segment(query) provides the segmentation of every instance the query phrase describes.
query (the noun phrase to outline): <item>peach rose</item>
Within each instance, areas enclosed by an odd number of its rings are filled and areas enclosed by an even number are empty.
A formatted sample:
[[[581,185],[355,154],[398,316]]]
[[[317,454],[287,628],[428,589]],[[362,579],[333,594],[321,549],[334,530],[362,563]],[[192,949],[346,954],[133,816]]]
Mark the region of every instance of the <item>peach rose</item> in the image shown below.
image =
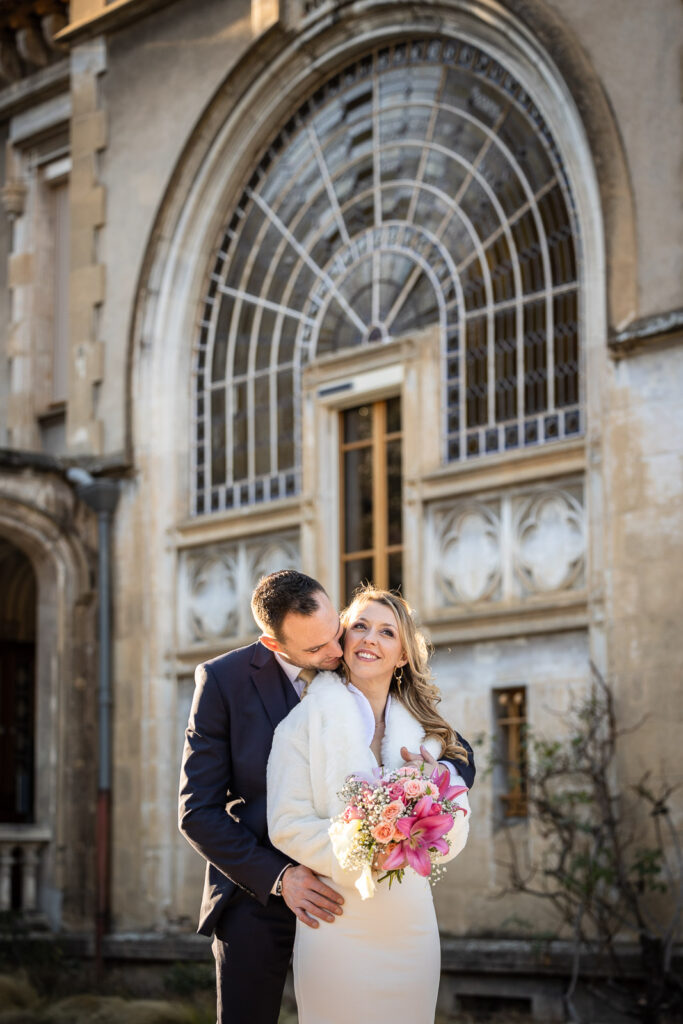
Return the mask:
[[[381,821],[391,822],[393,823],[402,813],[405,809],[405,806],[401,800],[395,799],[383,808],[380,815]]]
[[[411,777],[421,776],[421,770],[416,765],[408,764],[398,769],[398,774],[402,776]]]
[[[420,779],[415,778],[413,779],[408,779],[404,784],[404,790],[407,797],[411,799],[424,795],[427,787],[425,781]]]
[[[371,829],[372,836],[380,843],[384,844],[388,843],[393,839],[395,831],[393,823],[385,821],[381,821]]]

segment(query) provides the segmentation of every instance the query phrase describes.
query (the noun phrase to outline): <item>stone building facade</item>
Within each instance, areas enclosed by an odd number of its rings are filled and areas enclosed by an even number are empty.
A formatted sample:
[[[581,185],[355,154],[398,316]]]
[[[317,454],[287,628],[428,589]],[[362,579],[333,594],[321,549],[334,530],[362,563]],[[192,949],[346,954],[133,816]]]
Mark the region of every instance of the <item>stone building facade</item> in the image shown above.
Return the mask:
[[[54,930],[88,931],[96,909],[97,715],[111,734],[109,926],[113,934],[189,934],[196,915],[203,866],[176,831],[176,794],[180,751],[197,662],[254,638],[248,595],[262,572],[293,564],[319,578],[340,604],[360,577],[402,587],[430,634],[447,716],[468,736],[518,736],[520,724],[556,729],[554,714],[588,683],[591,660],[613,682],[624,721],[647,716],[636,747],[619,755],[623,786],[649,767],[656,776],[680,781],[680,640],[683,605],[683,365],[681,145],[683,10],[678,0],[442,0],[435,2],[220,0],[16,0],[0,8],[0,131],[3,214],[0,223],[0,309],[4,356],[0,381],[0,538],[3,680],[11,678],[2,726],[9,736],[0,845],[3,904],[42,914]],[[499,935],[513,913],[543,925],[534,907],[490,899],[501,883],[499,853],[505,828],[532,852],[538,841],[510,777],[481,774],[469,847],[437,894],[443,930],[457,936]],[[102,558],[98,520],[110,524],[111,699],[97,694]],[[110,518],[87,501],[87,487],[116,481],[118,501]]]

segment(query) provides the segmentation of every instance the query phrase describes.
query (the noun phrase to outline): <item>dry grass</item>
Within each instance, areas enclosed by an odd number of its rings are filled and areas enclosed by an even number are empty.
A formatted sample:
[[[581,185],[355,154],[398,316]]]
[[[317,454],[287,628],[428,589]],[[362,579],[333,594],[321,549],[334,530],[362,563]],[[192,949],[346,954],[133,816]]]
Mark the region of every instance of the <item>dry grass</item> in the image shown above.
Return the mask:
[[[206,998],[192,1003],[183,998],[169,1000],[129,998],[88,994],[72,995],[66,998],[42,1000],[23,973],[13,975],[0,975],[0,1024],[215,1024],[215,1008],[213,993],[205,993]],[[483,1018],[463,1014],[456,1017],[438,1015],[434,1024],[486,1024]],[[278,1024],[299,1024],[291,993],[287,993]],[[528,1019],[513,1012],[508,1015],[500,1014],[490,1019],[490,1024],[528,1024]]]
[[[32,1008],[38,1003],[39,997],[23,973],[19,972],[17,975],[0,974],[0,1011],[7,1009],[19,1010]]]
[[[76,995],[50,1002],[41,1000],[36,992],[23,976],[0,975],[0,1024],[203,1024],[210,1019],[195,1007],[179,1000],[171,1002],[162,1000],[125,999],[115,996],[102,996],[86,994]],[[215,1019],[215,1012],[210,1015]]]
[[[193,1024],[195,1017],[191,1009],[180,1004],[153,1000],[125,1000],[119,997],[102,997],[86,995],[81,995],[62,1000],[47,1009],[43,1016],[44,1024],[123,1024],[124,1020],[128,1024]]]

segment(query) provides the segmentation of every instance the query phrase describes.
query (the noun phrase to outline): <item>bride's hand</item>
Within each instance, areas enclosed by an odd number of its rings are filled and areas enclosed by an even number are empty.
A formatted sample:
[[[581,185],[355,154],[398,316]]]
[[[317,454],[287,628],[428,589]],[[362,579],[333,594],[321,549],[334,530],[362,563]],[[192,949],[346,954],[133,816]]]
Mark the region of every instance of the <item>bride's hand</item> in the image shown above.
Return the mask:
[[[416,763],[426,765],[433,769],[437,767],[437,761],[425,746],[421,745],[419,753],[414,753],[410,751],[405,746],[401,748],[400,753],[406,764]]]

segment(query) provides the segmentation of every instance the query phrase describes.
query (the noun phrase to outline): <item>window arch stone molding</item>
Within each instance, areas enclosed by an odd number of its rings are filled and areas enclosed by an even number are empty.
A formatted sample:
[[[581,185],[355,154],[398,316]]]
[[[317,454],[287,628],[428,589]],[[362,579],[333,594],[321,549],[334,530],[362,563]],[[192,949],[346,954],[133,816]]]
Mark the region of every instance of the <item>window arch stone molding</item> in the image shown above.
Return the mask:
[[[571,182],[583,235],[582,273],[586,395],[585,405],[595,466],[599,465],[599,439],[596,435],[605,367],[607,327],[606,288],[611,295],[613,282],[606,279],[603,223],[607,222],[611,242],[631,238],[630,199],[625,163],[614,126],[602,131],[610,116],[599,82],[574,41],[541,4],[515,4],[515,12],[487,0],[466,4],[456,1],[416,6],[367,3],[362,8],[340,5],[332,22],[325,6],[313,12],[296,33],[279,23],[262,36],[229,74],[195,129],[173,174],[154,226],[141,270],[129,341],[129,442],[140,476],[136,500],[147,506],[159,528],[146,552],[162,593],[175,591],[178,545],[200,545],[226,532],[268,531],[270,519],[285,516],[293,523],[308,495],[276,501],[260,507],[254,518],[240,510],[188,520],[190,417],[192,359],[201,302],[225,218],[239,198],[265,147],[312,90],[374,42],[421,34],[452,35],[486,49],[509,68],[532,97],[555,135]],[[156,632],[172,631],[168,608],[160,606],[149,615],[159,617]],[[610,167],[608,191],[598,183],[594,167]],[[548,53],[561,57],[561,70]],[[581,96],[580,109],[572,96]],[[630,294],[628,285],[619,294]]]
[[[297,37],[286,36],[278,25],[254,45],[228,77],[188,143],[161,208],[145,258],[138,291],[130,344],[130,442],[143,461],[156,442],[148,429],[149,419],[136,418],[138,408],[156,408],[162,417],[167,447],[179,455],[172,468],[176,486],[173,519],[180,522],[186,514],[190,393],[178,390],[178,382],[191,380],[191,350],[212,252],[227,212],[237,200],[265,145],[313,86],[374,41],[423,33],[458,36],[486,48],[517,75],[556,134],[573,186],[584,237],[584,343],[589,354],[605,344],[605,268],[601,215],[613,207],[600,194],[594,170],[593,140],[602,137],[592,129],[589,134],[569,91],[587,71],[571,39],[559,48],[557,25],[549,24],[535,35],[552,43],[572,75],[568,83],[522,21],[496,4],[451,2],[412,10],[408,25],[405,10],[369,3],[361,13],[340,7],[338,21],[331,26],[322,9],[308,18]],[[599,403],[599,368],[588,371],[587,417]],[[622,153],[616,149],[605,162],[616,169],[623,165]],[[618,172],[611,176],[620,181],[619,195],[629,194]],[[600,90],[592,72],[593,93]]]
[[[90,801],[82,799],[92,786],[91,766],[95,755],[96,729],[96,649],[92,639],[96,633],[96,599],[91,585],[96,537],[77,504],[70,487],[57,478],[30,472],[2,474],[0,481],[0,536],[21,551],[31,562],[37,582],[36,665],[36,778],[35,821],[50,837],[41,858],[40,908],[52,928],[87,926],[93,911],[94,879],[90,853],[94,823],[95,790]]]

